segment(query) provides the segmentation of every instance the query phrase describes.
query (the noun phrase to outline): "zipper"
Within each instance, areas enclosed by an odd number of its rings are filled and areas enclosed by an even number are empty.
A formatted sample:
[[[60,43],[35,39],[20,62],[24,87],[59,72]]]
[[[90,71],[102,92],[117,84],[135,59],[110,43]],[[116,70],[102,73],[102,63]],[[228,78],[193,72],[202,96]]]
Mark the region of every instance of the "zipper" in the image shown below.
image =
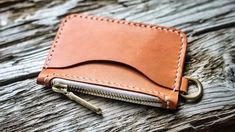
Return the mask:
[[[67,80],[58,78],[54,78],[51,82],[52,88],[52,90],[58,93],[61,93],[65,95],[72,100],[73,100],[85,107],[98,114],[102,114],[102,110],[94,105],[86,101],[73,93],[73,92],[87,94],[102,97],[119,100],[138,104],[150,106],[160,107],[163,105],[162,104],[161,100],[157,97],[145,94],[130,91],[118,89],[111,87],[86,83],[85,83],[74,81]]]
[[[60,84],[57,83],[52,86],[52,90],[55,92],[64,94],[65,95],[72,100],[73,100],[85,107],[98,114],[102,114],[102,110],[99,108],[90,103],[76,95],[72,92],[71,93],[68,89],[68,85]]]

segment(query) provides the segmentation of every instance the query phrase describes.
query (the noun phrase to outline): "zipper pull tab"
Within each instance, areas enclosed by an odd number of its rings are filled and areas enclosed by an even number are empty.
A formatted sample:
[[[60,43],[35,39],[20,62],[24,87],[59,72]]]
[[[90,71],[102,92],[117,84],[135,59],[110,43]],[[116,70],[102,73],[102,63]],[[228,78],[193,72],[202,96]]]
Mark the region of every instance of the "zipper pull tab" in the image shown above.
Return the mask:
[[[85,107],[96,113],[100,115],[102,114],[102,110],[99,108],[90,103],[76,95],[72,92],[68,91],[68,86],[63,84],[54,84],[52,87],[52,89],[54,92],[61,93],[65,95],[72,100],[73,100]]]

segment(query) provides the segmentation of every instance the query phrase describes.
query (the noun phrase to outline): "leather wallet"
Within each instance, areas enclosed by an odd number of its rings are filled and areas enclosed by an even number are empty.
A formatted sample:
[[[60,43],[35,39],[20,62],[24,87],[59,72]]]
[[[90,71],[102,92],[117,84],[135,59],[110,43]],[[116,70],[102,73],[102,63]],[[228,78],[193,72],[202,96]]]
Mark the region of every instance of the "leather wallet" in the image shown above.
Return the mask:
[[[180,92],[187,93],[188,89],[188,79],[182,76],[184,62],[187,44],[186,35],[181,31],[177,29],[154,25],[117,20],[109,18],[98,17],[81,14],[73,14],[66,17],[62,21],[42,70],[38,76],[37,83],[51,87],[56,92],[63,93],[71,99],[76,101],[89,108],[97,113],[102,113],[99,108],[80,98],[75,93],[81,93],[108,98],[135,103],[145,105],[165,108],[170,109],[176,109]]]

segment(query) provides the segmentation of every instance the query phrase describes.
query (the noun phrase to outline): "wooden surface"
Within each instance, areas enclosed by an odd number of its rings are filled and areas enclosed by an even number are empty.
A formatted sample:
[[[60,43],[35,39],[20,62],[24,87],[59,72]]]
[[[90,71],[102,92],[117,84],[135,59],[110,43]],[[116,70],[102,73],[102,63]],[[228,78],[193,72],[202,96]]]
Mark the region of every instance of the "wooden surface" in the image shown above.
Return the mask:
[[[198,131],[202,130],[219,131],[235,131],[235,20],[235,0],[219,0],[215,1],[205,0],[168,0],[164,1],[156,0],[149,1],[145,0],[123,0],[117,1],[101,0],[97,1],[61,0],[1,0],[0,3],[0,110],[0,131],[90,131],[167,131]],[[203,83],[204,89],[204,95],[201,101],[194,103],[187,103],[181,100],[177,111],[170,111],[166,110],[95,97],[82,95],[83,98],[103,109],[103,117],[96,115],[88,110],[68,99],[62,95],[54,93],[51,90],[36,84],[36,78],[41,68],[61,19],[68,13],[83,12],[100,16],[105,16],[139,22],[151,23],[166,26],[173,26],[181,29],[187,33],[189,41],[184,74],[197,78]],[[190,89],[194,89],[193,85]]]

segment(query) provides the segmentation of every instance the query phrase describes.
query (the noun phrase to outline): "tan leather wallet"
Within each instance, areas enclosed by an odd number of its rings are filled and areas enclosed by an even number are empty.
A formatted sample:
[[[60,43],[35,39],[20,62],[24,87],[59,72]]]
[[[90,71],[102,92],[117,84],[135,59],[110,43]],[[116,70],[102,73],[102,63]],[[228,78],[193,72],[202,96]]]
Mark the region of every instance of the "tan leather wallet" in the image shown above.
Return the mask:
[[[81,93],[124,101],[151,106],[161,107],[169,109],[176,109],[180,92],[187,93],[188,89],[188,78],[182,76],[183,67],[187,44],[187,40],[185,34],[178,29],[146,24],[145,24],[92,16],[88,16],[83,14],[73,14],[66,17],[62,22],[53,43],[42,70],[38,77],[38,84],[49,86],[56,92],[63,93],[71,99],[76,101],[99,114],[101,113],[101,109],[95,106],[75,95],[76,92]]]

